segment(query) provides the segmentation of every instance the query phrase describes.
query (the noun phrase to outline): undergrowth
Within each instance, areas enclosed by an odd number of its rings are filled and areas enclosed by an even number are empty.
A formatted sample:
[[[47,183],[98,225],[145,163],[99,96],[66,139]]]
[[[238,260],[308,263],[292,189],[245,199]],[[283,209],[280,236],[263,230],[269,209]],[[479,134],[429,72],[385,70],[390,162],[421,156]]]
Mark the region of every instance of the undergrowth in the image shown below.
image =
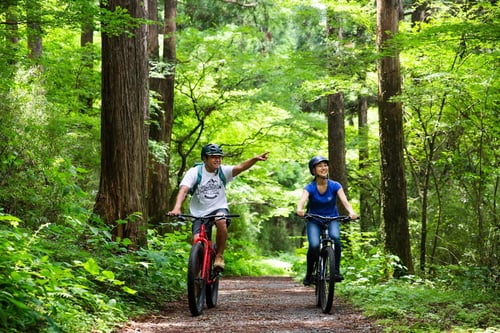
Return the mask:
[[[467,270],[457,272],[454,267],[442,270],[446,277],[436,276],[432,279],[422,279],[414,276],[398,279],[392,279],[375,284],[370,284],[354,280],[340,284],[338,289],[343,297],[346,297],[363,310],[365,315],[374,319],[387,329],[384,332],[500,332],[500,292],[494,283],[490,280],[493,276],[487,269],[466,269],[470,271],[481,272],[481,279],[471,281],[469,277],[464,282],[458,275],[448,276],[449,273],[462,274]]]
[[[148,248],[131,252],[126,249],[125,243],[114,241],[107,227],[98,222],[68,217],[64,223],[42,225],[34,232],[16,217],[0,213],[0,308],[0,331],[5,333],[20,332],[110,332],[132,317],[161,310],[166,302],[177,299],[186,292],[185,277],[190,244],[190,231],[187,225],[177,231],[162,236],[154,228],[148,231]],[[337,285],[336,295],[349,300],[388,332],[500,332],[500,294],[497,284],[498,274],[487,268],[457,266],[433,266],[432,274],[425,277],[411,276],[395,279],[392,273],[401,266],[397,258],[383,253],[373,242],[372,236],[346,235],[350,239],[343,252],[342,271],[346,281]],[[301,279],[305,270],[305,246],[294,253],[279,253],[273,258],[264,258],[255,244],[230,237],[225,255],[226,265],[225,276],[276,276],[291,275]]]
[[[185,259],[189,246],[182,232],[161,236],[151,230],[149,248],[134,252],[127,251],[123,245],[111,240],[111,235],[104,225],[95,225],[72,218],[63,225],[43,224],[35,233],[24,227],[19,219],[10,215],[0,214],[0,303],[0,331],[5,333],[18,332],[111,332],[113,327],[126,320],[131,316],[160,309],[165,302],[175,299],[184,291]]]
[[[341,296],[347,298],[367,315],[385,328],[383,332],[409,332],[413,333],[442,332],[500,332],[500,290],[498,286],[498,272],[486,267],[446,266],[435,266],[423,277],[411,275],[397,279],[393,277],[393,272],[402,268],[397,257],[383,253],[378,247],[372,246],[374,235],[352,232],[346,235],[349,240],[349,245],[343,252],[342,270],[346,279],[343,283],[337,284],[337,290]]]

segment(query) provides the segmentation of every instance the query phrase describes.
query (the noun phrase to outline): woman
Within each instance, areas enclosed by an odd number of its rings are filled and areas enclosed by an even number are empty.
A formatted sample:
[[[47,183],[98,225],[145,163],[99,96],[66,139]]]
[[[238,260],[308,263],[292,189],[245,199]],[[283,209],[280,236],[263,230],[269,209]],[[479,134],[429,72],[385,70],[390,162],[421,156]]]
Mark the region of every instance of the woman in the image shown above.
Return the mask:
[[[338,198],[348,212],[351,219],[356,219],[357,215],[353,209],[346,196],[340,183],[329,179],[328,180],[329,162],[324,156],[315,156],[309,162],[309,170],[314,177],[313,181],[305,186],[297,207],[297,215],[301,216],[305,216],[304,206],[307,202],[307,213],[333,217],[339,215],[336,204]],[[314,265],[319,255],[320,241],[320,228],[318,224],[313,221],[307,220],[306,229],[309,245],[307,255],[307,271],[303,283],[305,285],[311,285]],[[335,246],[335,267],[336,283],[344,280],[340,272],[341,247],[340,236],[340,225],[338,221],[332,221],[329,226],[329,236],[333,239]]]

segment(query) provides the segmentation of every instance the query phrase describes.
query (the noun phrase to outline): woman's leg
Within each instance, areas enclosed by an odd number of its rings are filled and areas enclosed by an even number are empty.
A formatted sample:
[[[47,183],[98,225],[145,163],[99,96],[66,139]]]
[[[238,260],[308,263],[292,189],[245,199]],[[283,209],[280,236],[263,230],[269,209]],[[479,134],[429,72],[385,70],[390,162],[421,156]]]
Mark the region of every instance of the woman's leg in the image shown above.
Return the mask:
[[[342,246],[340,239],[340,223],[337,221],[335,221],[330,223],[329,228],[329,235],[331,239],[332,237],[335,247],[335,273],[336,275],[340,275],[340,265]]]
[[[319,255],[320,239],[320,227],[315,223],[311,222],[307,222],[306,227],[306,231],[308,239],[307,264],[306,278],[304,280],[304,284],[311,284],[311,277],[314,272],[314,266],[316,262]]]

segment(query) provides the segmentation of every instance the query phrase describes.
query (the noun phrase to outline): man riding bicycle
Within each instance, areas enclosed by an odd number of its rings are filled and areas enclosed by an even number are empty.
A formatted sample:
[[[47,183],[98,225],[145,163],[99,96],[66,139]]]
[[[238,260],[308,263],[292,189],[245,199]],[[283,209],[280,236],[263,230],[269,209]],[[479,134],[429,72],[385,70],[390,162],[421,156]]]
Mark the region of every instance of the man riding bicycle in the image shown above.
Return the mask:
[[[194,191],[191,196],[189,209],[191,215],[200,217],[208,215],[224,215],[229,213],[228,205],[225,188],[225,184],[231,181],[242,172],[250,168],[259,161],[263,161],[267,160],[268,152],[253,157],[234,166],[221,165],[224,154],[220,146],[216,144],[206,144],[201,151],[201,157],[203,164],[200,168],[197,166],[190,168],[186,173],[179,186],[179,190],[174,208],[168,214],[172,216],[181,214],[181,207],[188,193],[194,189]],[[226,219],[219,219],[215,224],[217,229],[216,240],[217,253],[214,266],[220,270],[224,270],[224,262],[223,255],[227,239],[227,223]],[[197,238],[200,228],[201,220],[194,221],[192,230],[194,238]]]
[[[357,215],[348,200],[340,183],[329,179],[328,180],[329,162],[324,156],[315,156],[309,162],[309,168],[310,172],[314,177],[313,181],[305,186],[297,207],[297,215],[302,216],[306,215],[303,209],[307,201],[307,213],[334,217],[339,215],[336,204],[338,198],[341,202],[348,212],[351,219],[356,219]],[[320,244],[320,226],[313,220],[308,220],[306,226],[309,247],[307,254],[307,270],[306,275],[303,281],[304,286],[312,284],[312,276],[314,269],[314,264],[319,256]],[[338,221],[330,222],[329,229],[329,236],[333,239],[335,246],[335,278],[336,282],[340,282],[344,279],[340,273],[341,246],[340,235],[340,225]]]

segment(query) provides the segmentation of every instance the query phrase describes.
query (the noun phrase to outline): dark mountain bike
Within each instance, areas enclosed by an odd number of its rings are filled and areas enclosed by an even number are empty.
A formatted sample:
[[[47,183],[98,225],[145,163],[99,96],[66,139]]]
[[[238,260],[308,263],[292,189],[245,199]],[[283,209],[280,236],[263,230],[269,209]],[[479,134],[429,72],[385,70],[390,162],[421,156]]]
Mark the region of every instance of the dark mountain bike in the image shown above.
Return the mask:
[[[212,242],[210,237],[212,228],[216,221],[223,219],[229,220],[233,217],[239,217],[239,215],[234,214],[230,215],[209,215],[201,217],[197,217],[189,215],[178,215],[177,218],[181,220],[191,219],[192,220],[201,220],[200,231],[198,237],[193,241],[188,262],[187,287],[189,310],[194,317],[202,314],[205,300],[208,308],[212,308],[216,306],[218,297],[220,271],[214,268],[214,264],[216,252],[215,248],[216,244]]]
[[[330,217],[313,214],[305,214],[304,217],[310,221],[317,224],[321,227],[320,242],[320,253],[317,261],[315,265],[315,272],[313,276],[313,284],[315,284],[316,305],[322,309],[323,313],[330,313],[332,307],[334,295],[336,278],[335,269],[335,245],[330,237],[328,232],[329,224],[333,221],[339,221],[340,223],[352,221],[349,216],[342,216]]]

